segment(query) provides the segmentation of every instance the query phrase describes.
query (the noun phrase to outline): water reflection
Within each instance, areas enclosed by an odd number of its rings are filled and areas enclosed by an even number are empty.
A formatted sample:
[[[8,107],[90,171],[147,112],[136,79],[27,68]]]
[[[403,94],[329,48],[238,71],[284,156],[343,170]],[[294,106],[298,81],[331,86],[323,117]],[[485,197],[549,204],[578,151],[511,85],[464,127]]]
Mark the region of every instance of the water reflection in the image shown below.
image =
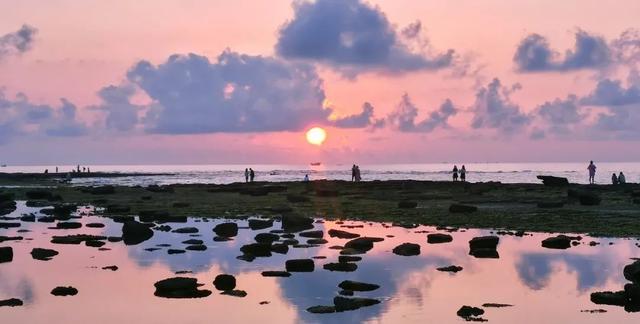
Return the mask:
[[[616,290],[623,284],[622,269],[636,253],[637,249],[630,240],[612,240],[616,245],[603,244],[593,248],[585,244],[566,250],[548,250],[540,247],[540,241],[549,235],[540,234],[524,237],[501,236],[499,247],[500,259],[477,259],[468,255],[468,241],[475,236],[488,235],[488,231],[474,230],[452,233],[455,241],[444,244],[427,244],[425,230],[435,232],[435,228],[423,227],[410,230],[398,227],[386,228],[381,224],[353,223],[364,227],[346,229],[333,222],[314,224],[324,232],[329,244],[308,248],[290,248],[286,255],[277,254],[249,262],[236,259],[242,245],[252,242],[255,234],[280,228],[276,221],[274,227],[257,231],[241,228],[237,237],[227,242],[214,242],[212,229],[220,220],[206,222],[192,217],[186,223],[170,224],[173,228],[194,227],[199,229],[198,236],[156,231],[151,239],[135,246],[108,242],[102,251],[82,245],[62,245],[49,243],[52,235],[83,234],[120,236],[122,225],[107,218],[90,216],[80,219],[81,223],[102,222],[106,228],[83,228],[71,230],[48,229],[51,224],[25,223],[19,228],[0,230],[0,235],[20,235],[34,240],[4,242],[0,246],[13,246],[15,256],[13,262],[0,264],[0,299],[19,298],[26,302],[24,307],[0,309],[0,321],[39,323],[64,321],[68,323],[111,323],[125,319],[141,322],[167,323],[174,322],[199,323],[224,316],[225,322],[240,323],[263,321],[283,323],[306,322],[319,323],[350,322],[451,322],[459,320],[454,313],[462,304],[478,306],[487,302],[509,303],[516,306],[508,309],[486,309],[485,318],[498,323],[508,323],[633,321],[638,319],[620,308],[590,304],[588,294],[596,290]],[[213,295],[199,300],[172,300],[153,297],[153,283],[185,270],[212,291],[212,279],[219,273],[235,274],[239,288],[249,292],[246,298]],[[343,244],[348,240],[327,237],[326,232],[333,227],[367,236],[386,237],[362,258],[355,272],[333,272],[322,269],[323,264],[337,261],[340,252],[328,247]],[[379,284],[380,289],[355,295],[382,300],[381,304],[352,311],[333,314],[311,314],[305,310],[314,305],[331,305],[339,291],[338,284],[346,279]],[[315,259],[315,272],[295,273],[290,278],[265,278],[260,273],[266,270],[284,270],[285,260],[323,256],[327,259]],[[390,250],[404,242],[420,243],[422,252],[420,256],[406,257],[394,255]],[[203,240],[208,250],[169,255],[167,249],[185,249],[184,241],[191,238]],[[49,261],[34,261],[28,253],[35,247],[55,249],[61,253]],[[50,296],[51,289],[60,285],[71,285],[79,289],[79,296],[64,298]],[[455,274],[440,272],[436,268],[449,265],[460,265],[465,269]],[[22,204],[10,217],[38,211]],[[609,311],[604,314],[579,313],[581,309],[604,308]],[[101,270],[110,265],[119,266],[117,271]],[[239,226],[246,227],[247,221],[239,221]],[[28,233],[17,233],[21,229],[30,229]],[[144,249],[160,248],[152,252]],[[307,239],[297,237],[302,243]]]

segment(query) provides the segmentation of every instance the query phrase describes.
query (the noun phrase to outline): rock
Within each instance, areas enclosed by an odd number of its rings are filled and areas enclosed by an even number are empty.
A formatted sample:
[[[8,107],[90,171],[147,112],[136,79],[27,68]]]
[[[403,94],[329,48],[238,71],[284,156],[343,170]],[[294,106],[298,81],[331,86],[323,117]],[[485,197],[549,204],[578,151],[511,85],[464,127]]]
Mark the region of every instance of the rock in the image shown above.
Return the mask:
[[[307,311],[311,313],[318,314],[334,313],[336,312],[336,308],[333,306],[328,306],[316,305],[318,306],[314,306],[307,308]]]
[[[377,289],[380,287],[379,285],[367,283],[348,280],[346,280],[341,282],[338,286],[339,287],[345,290],[356,291],[372,291]]]
[[[307,202],[311,200],[307,197],[302,195],[292,194],[287,194],[286,198],[288,202],[294,203],[298,203]]]
[[[508,307],[512,307],[514,306],[510,304],[492,303],[485,303],[481,306],[487,308],[501,308]]]
[[[20,220],[23,222],[35,222],[36,218],[34,214],[29,214],[31,215],[26,215],[21,217]]]
[[[204,243],[202,240],[196,239],[190,239],[182,242],[182,244],[193,245],[200,245]]]
[[[10,241],[18,241],[23,240],[23,237],[19,236],[13,237],[4,236],[0,236],[0,244],[1,242]]]
[[[636,283],[627,283],[629,284],[625,284],[624,289],[626,297],[629,298],[631,302],[636,303],[640,302],[640,284]]]
[[[315,268],[314,260],[310,259],[290,259],[292,260],[287,260],[285,263],[285,267],[287,272],[313,272]]]
[[[452,236],[448,234],[438,233],[434,233],[432,234],[428,234],[427,237],[427,242],[430,244],[436,244],[452,242],[453,241],[453,237]]]
[[[463,270],[463,267],[459,266],[451,265],[452,266],[441,267],[437,268],[438,271],[447,272],[451,272],[456,273]]]
[[[351,298],[336,296],[333,301],[336,311],[339,312],[359,309],[360,308],[375,305],[380,303],[380,301],[376,299],[364,298]]]
[[[181,254],[186,253],[186,251],[181,249],[169,249],[168,248],[167,253],[171,255],[174,254]]]
[[[271,245],[269,244],[254,243],[250,244],[244,245],[239,250],[245,254],[251,255],[257,257],[267,257],[271,256]]]
[[[221,293],[221,295],[227,295],[237,297],[241,297],[239,298],[245,297],[247,296],[247,292],[243,290],[226,290]]]
[[[312,218],[303,216],[288,214],[282,215],[282,229],[287,232],[297,232],[306,230],[314,228],[313,224],[314,220]]]
[[[307,244],[314,245],[328,244],[327,243],[329,242],[325,239],[319,238],[315,239],[311,239],[307,240]]]
[[[78,290],[75,288],[70,286],[66,287],[62,287],[61,286],[54,288],[51,292],[52,295],[57,296],[74,296],[78,294]]]
[[[216,289],[222,291],[232,290],[235,289],[236,285],[236,280],[234,276],[232,275],[224,274],[220,274],[214,279],[213,283]]]
[[[153,252],[159,250],[160,250],[160,248],[154,247],[150,248],[145,248],[144,250],[148,252]]]
[[[12,299],[0,300],[0,307],[12,307],[21,306],[23,305],[23,301],[19,299],[15,298],[10,298]]]
[[[52,223],[56,220],[55,217],[51,216],[45,216],[43,217],[37,218],[37,222],[46,223]]]
[[[417,207],[417,202],[413,201],[401,201],[397,203],[398,208],[405,209],[412,209]]]
[[[328,233],[330,237],[336,237],[342,239],[352,239],[360,237],[360,234],[352,233],[345,231],[333,229],[329,229]]]
[[[222,223],[215,226],[213,230],[216,234],[217,235],[221,237],[233,237],[237,236],[238,231],[238,227],[237,224],[232,222],[227,222],[229,223]]]
[[[569,182],[567,178],[561,177],[540,175],[536,177],[541,180],[545,186],[557,187],[561,187],[568,186]]]
[[[215,236],[213,239],[214,242],[222,242],[234,240],[232,238],[228,237]]]
[[[566,249],[572,246],[571,245],[572,238],[568,236],[564,235],[557,235],[559,236],[551,237],[547,238],[542,241],[541,245],[546,248],[553,249]]]
[[[78,222],[58,222],[55,228],[58,229],[77,229],[82,227],[82,224]]]
[[[254,237],[255,241],[262,244],[266,244],[270,245],[271,243],[280,239],[280,236],[276,234],[270,233],[259,233]]]
[[[117,214],[126,213],[130,212],[131,208],[130,206],[114,205],[109,205],[105,208],[105,212],[111,214]]]
[[[406,256],[412,256],[419,255],[420,253],[420,245],[411,243],[404,243],[397,246],[393,249],[393,253],[397,255]]]
[[[207,250],[207,246],[205,245],[200,244],[198,245],[190,245],[185,248],[185,250],[196,251],[203,251]]]
[[[153,237],[153,231],[146,225],[132,220],[124,222],[122,229],[122,237],[125,245],[136,245],[145,241]]]
[[[480,237],[475,237],[471,240],[469,241],[469,245],[470,249],[486,248],[491,249],[496,249],[499,242],[499,237],[495,236],[484,236]]]
[[[623,274],[625,278],[626,279],[634,283],[640,284],[640,261],[638,260],[637,260],[631,264],[625,266],[623,270]]]
[[[372,249],[373,247],[373,243],[375,242],[379,242],[384,240],[383,238],[367,237],[360,237],[351,240],[346,243],[345,243],[344,247],[354,249],[362,252],[366,252]]]
[[[101,223],[90,223],[86,224],[86,227],[91,228],[104,228],[105,226],[105,224]]]
[[[197,288],[203,285],[198,283],[196,278],[177,277],[173,277],[156,282],[154,285],[156,289],[154,295],[159,297],[170,298],[200,298],[209,296],[212,292],[209,290],[200,290]]]
[[[467,318],[480,316],[484,314],[484,310],[481,309],[477,307],[475,307],[464,305],[457,312],[458,316],[468,320],[469,319]]]
[[[600,205],[601,201],[601,197],[597,194],[593,192],[581,192],[578,198],[580,202],[581,205],[586,206],[591,206]]]
[[[13,259],[13,251],[12,247],[0,247],[0,263],[11,262]]]
[[[333,271],[346,272],[351,272],[356,271],[358,267],[356,263],[340,262],[336,263],[329,263],[322,265],[325,270]]]
[[[322,230],[318,230],[314,231],[310,231],[302,232],[298,234],[300,237],[311,238],[321,238],[325,235],[324,234]]]
[[[497,250],[493,249],[483,248],[480,248],[476,249],[470,250],[469,255],[471,255],[475,257],[476,258],[495,258],[495,259],[499,258],[499,254]]]
[[[197,233],[199,232],[198,228],[194,227],[182,227],[184,228],[179,228],[172,231],[172,232],[182,234],[186,234]]]
[[[272,245],[271,246],[271,251],[275,253],[283,254],[287,254],[289,249],[289,246],[286,244],[274,244]]]
[[[20,223],[6,222],[0,222],[0,228],[5,229],[20,227],[21,225]]]
[[[344,248],[340,250],[340,254],[343,255],[354,255],[363,254],[367,252],[365,251],[363,251],[352,248]]]
[[[356,262],[362,260],[362,257],[358,256],[346,255],[341,255],[338,257],[338,261],[341,262]]]
[[[595,292],[591,293],[590,298],[591,301],[596,304],[603,304],[610,305],[623,306],[628,303],[627,297],[624,291],[610,292],[612,291],[606,291],[602,292]]]
[[[114,265],[110,266],[106,266],[101,268],[104,270],[106,270],[117,271],[118,269],[118,267]]]
[[[290,277],[291,275],[292,274],[286,271],[264,271],[260,274],[265,277]]]
[[[273,226],[273,220],[271,219],[266,220],[260,219],[249,219],[248,222],[249,228],[253,230],[259,230],[269,228]]]
[[[56,236],[52,237],[51,243],[58,244],[73,244],[77,245],[83,242],[90,241],[100,241],[108,239],[104,236],[100,236],[85,234],[74,234],[76,235]]]
[[[478,208],[475,206],[466,205],[460,204],[451,204],[449,208],[449,212],[452,213],[467,213],[476,212]]]
[[[44,261],[48,261],[52,259],[55,256],[59,254],[59,252],[51,249],[37,248],[33,248],[31,252],[31,255],[33,259]]]
[[[122,237],[115,237],[111,236],[107,238],[108,241],[114,243],[120,242],[122,241]]]

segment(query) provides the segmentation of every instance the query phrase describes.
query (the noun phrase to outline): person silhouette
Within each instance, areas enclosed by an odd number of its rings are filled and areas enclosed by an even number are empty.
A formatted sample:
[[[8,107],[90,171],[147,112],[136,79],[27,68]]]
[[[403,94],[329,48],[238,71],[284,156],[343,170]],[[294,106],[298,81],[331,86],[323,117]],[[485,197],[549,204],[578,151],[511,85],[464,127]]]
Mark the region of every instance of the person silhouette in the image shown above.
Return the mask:
[[[618,179],[615,173],[613,173],[611,179],[613,185],[617,185],[618,183]]]
[[[356,180],[356,176],[357,168],[355,164],[353,164],[351,171],[351,180],[352,182]]]
[[[305,174],[303,182],[304,181],[305,182],[309,182],[310,181],[309,178],[308,174]]]
[[[249,169],[247,168],[246,167],[244,173],[245,179],[245,183],[248,183],[249,181]]]
[[[590,161],[590,163],[587,169],[588,169],[589,175],[589,182],[590,184],[594,184],[595,182],[595,176],[597,167],[596,166],[593,161]]]
[[[454,182],[458,180],[458,170],[457,165],[454,165],[454,167],[452,171],[453,180]]]
[[[618,176],[618,183],[621,184],[625,184],[626,182],[626,178],[624,174],[622,173],[624,172],[620,172]]]
[[[249,172],[250,182],[254,182],[255,174],[254,170],[251,168],[249,168]]]
[[[467,181],[466,180],[466,169],[464,165],[463,164],[460,170],[460,180],[463,182]]]

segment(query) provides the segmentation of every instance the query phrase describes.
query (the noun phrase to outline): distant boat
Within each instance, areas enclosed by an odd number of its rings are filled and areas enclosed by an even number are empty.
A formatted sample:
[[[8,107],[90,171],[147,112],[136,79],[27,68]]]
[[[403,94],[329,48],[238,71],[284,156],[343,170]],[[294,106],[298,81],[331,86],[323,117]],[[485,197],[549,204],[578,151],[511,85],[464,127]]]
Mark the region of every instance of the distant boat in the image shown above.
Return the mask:
[[[321,165],[321,162],[313,162],[309,164],[313,166],[317,166]]]

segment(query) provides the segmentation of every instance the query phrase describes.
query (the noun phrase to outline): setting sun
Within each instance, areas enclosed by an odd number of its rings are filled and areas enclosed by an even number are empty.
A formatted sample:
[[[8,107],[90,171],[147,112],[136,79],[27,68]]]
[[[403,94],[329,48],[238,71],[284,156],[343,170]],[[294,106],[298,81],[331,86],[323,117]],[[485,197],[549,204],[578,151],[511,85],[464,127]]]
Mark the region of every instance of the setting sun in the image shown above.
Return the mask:
[[[326,131],[322,128],[318,127],[314,127],[310,129],[309,129],[306,134],[306,138],[309,143],[315,145],[320,145],[325,141],[327,136]]]

